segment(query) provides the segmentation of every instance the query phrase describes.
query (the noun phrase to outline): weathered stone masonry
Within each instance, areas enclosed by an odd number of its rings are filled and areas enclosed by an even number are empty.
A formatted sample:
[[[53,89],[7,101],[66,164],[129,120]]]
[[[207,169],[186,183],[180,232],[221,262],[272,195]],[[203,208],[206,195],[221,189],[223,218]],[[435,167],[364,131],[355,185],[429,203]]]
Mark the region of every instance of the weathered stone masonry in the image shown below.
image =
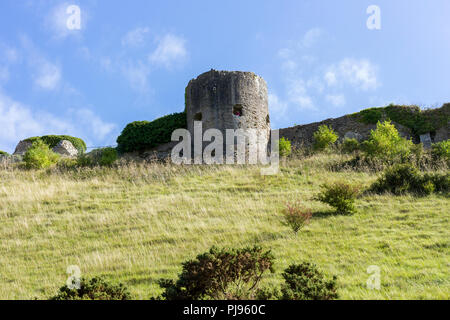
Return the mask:
[[[251,72],[229,71],[220,71],[212,70],[202,74],[195,79],[191,80],[186,88],[185,95],[187,122],[187,127],[193,138],[194,128],[194,121],[202,121],[203,131],[212,128],[220,130],[225,138],[226,129],[258,129],[265,134],[264,139],[260,140],[261,147],[266,148],[269,140],[270,128],[270,121],[268,109],[268,98],[267,85],[264,79]]]

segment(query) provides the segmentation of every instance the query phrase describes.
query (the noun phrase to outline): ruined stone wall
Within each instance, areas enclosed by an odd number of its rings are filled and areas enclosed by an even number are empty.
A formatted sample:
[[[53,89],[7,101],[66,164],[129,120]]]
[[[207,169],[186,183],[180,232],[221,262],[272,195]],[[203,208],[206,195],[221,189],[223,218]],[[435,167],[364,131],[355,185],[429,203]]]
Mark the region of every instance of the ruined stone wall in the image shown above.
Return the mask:
[[[251,72],[227,71],[220,71],[212,70],[202,74],[195,79],[191,80],[186,88],[185,95],[187,123],[187,127],[193,138],[194,128],[194,121],[202,121],[203,131],[212,128],[219,129],[225,138],[226,129],[250,129],[248,128],[260,129],[265,134],[265,138],[261,142],[261,146],[266,147],[269,139],[270,127],[270,122],[268,110],[268,98],[267,85],[264,79]]]
[[[303,146],[311,146],[313,143],[313,135],[318,129],[319,125],[326,125],[332,128],[339,136],[341,140],[346,137],[359,139],[359,141],[366,140],[369,136],[371,131],[376,129],[376,124],[365,124],[358,121],[350,115],[347,115],[342,117],[326,119],[320,122],[280,129],[279,131],[280,137],[284,137],[292,142],[293,145],[298,147]],[[410,129],[397,123],[392,122],[398,130],[400,135],[408,139],[413,138],[413,135]]]

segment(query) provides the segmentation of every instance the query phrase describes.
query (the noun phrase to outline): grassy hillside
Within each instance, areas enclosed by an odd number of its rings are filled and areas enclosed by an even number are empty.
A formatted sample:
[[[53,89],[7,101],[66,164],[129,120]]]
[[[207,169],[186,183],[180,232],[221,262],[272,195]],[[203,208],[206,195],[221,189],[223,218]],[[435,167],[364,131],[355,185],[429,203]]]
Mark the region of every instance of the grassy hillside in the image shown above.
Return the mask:
[[[103,275],[110,280],[124,282],[136,299],[146,299],[160,292],[155,281],[162,277],[175,278],[183,261],[209,249],[212,245],[241,247],[256,244],[272,250],[276,258],[276,273],[269,275],[263,284],[270,285],[281,281],[280,272],[291,263],[307,260],[316,263],[327,275],[338,275],[339,291],[343,299],[450,299],[449,252],[449,236],[450,199],[436,195],[425,197],[378,195],[365,196],[357,200],[358,214],[351,216],[336,216],[328,206],[313,200],[321,184],[341,179],[366,187],[377,178],[377,174],[351,171],[332,172],[328,169],[333,162],[342,161],[342,156],[317,155],[305,160],[289,160],[278,175],[262,177],[257,167],[223,166],[183,167],[159,164],[129,165],[118,168],[89,168],[66,172],[50,171],[24,171],[0,169],[0,299],[48,298],[67,280],[66,267],[77,264],[85,276]],[[314,211],[313,221],[296,235],[281,223],[282,211],[287,201],[301,200]],[[371,264],[381,267],[381,291],[366,289],[367,269]]]

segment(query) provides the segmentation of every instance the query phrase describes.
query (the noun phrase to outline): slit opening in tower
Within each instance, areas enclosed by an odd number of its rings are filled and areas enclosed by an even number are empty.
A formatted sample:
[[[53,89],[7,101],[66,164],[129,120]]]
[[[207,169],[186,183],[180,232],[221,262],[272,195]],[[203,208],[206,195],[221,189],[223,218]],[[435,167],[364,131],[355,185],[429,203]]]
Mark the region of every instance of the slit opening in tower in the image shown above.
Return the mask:
[[[267,114],[266,119],[266,124],[269,124],[270,122],[270,118],[269,114]]]
[[[243,108],[241,104],[237,104],[233,106],[233,115],[241,117],[243,114]]]
[[[203,113],[199,112],[195,114],[194,117],[194,121],[202,121],[202,114]]]

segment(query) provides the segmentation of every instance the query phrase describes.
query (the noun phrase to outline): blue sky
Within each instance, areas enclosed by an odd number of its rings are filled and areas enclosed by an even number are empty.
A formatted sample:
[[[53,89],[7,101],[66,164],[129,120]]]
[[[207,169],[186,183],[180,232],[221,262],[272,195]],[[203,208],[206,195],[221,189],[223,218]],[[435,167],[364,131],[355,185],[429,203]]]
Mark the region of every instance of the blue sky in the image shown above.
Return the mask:
[[[184,105],[184,89],[189,80],[210,69],[253,71],[267,80],[269,91],[269,106],[273,129],[317,121],[375,106],[382,106],[391,102],[433,107],[449,101],[450,67],[450,0],[420,1],[349,0],[345,1],[263,1],[214,1],[152,1],[148,0],[118,1],[77,1],[1,0],[0,6],[0,150],[12,152],[18,141],[26,137],[47,134],[69,134],[81,137],[91,146],[114,145],[116,138],[127,123],[137,120],[150,120],[168,113],[183,111]],[[68,30],[66,9],[71,5],[80,6],[81,30]],[[370,15],[366,11],[369,5],[377,5],[381,11],[381,30],[369,30],[365,24]]]

